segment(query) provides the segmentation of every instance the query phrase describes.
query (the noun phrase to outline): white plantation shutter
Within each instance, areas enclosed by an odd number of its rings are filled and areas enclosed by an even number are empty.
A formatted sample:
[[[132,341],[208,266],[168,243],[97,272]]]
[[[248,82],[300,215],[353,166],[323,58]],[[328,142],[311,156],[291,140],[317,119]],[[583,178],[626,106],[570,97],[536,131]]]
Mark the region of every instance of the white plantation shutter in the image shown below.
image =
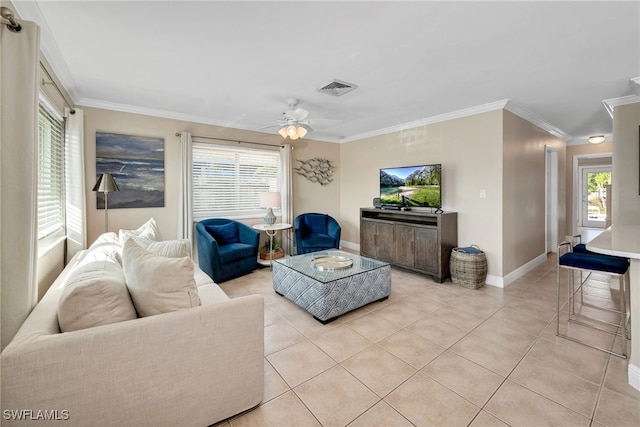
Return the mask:
[[[56,232],[64,229],[64,128],[63,121],[50,112],[46,107],[40,104],[39,111],[38,142],[38,151],[37,204],[38,208],[37,221],[38,239],[44,238]]]
[[[264,216],[265,210],[260,204],[260,193],[280,190],[280,151],[232,147],[196,142],[194,140],[192,153],[193,173],[193,215],[195,221],[211,217],[236,217]]]

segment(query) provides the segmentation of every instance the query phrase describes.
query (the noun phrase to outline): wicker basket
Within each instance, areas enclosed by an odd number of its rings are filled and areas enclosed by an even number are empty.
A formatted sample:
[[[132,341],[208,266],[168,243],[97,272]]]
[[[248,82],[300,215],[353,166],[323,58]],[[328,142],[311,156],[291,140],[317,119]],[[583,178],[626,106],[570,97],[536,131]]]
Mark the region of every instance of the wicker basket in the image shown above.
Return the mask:
[[[477,289],[484,286],[487,273],[487,262],[485,253],[475,246],[468,248],[453,248],[450,259],[450,271],[452,282],[464,287],[472,289]],[[471,248],[476,250],[469,251]]]

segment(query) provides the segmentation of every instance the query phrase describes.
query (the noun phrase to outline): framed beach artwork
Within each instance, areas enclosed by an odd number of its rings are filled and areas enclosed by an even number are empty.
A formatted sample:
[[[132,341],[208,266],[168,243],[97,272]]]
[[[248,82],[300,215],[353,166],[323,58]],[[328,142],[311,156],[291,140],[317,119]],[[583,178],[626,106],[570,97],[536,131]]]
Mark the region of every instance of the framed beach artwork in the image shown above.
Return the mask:
[[[164,138],[125,135],[121,134],[101,132],[96,132],[96,180],[102,173],[111,173],[119,188],[119,191],[109,193],[109,209],[126,208],[137,208],[164,207]],[[97,209],[104,209],[104,193],[97,192]]]

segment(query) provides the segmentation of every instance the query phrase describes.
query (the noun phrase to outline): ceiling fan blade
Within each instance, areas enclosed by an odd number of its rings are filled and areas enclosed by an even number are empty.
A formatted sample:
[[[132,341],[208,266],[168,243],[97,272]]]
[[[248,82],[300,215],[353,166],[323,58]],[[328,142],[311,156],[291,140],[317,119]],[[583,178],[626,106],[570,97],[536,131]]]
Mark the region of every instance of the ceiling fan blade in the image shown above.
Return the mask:
[[[285,118],[289,118],[296,121],[300,121],[306,119],[310,112],[306,110],[301,108],[295,108],[297,109],[289,110],[284,112],[283,115]]]
[[[263,130],[275,127],[282,127],[282,125],[280,124],[271,124],[273,125],[269,125],[264,127],[258,128],[258,130]]]

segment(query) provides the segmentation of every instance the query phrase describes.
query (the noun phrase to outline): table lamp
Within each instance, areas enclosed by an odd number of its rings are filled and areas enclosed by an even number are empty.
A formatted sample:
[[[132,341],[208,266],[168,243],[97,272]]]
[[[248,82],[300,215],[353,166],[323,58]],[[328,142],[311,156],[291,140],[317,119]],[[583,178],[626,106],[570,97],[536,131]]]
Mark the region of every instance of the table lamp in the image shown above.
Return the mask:
[[[281,192],[266,192],[261,194],[260,198],[262,207],[266,207],[268,209],[266,214],[264,218],[264,223],[270,225],[276,223],[276,217],[273,212],[272,208],[276,208],[281,206]]]

